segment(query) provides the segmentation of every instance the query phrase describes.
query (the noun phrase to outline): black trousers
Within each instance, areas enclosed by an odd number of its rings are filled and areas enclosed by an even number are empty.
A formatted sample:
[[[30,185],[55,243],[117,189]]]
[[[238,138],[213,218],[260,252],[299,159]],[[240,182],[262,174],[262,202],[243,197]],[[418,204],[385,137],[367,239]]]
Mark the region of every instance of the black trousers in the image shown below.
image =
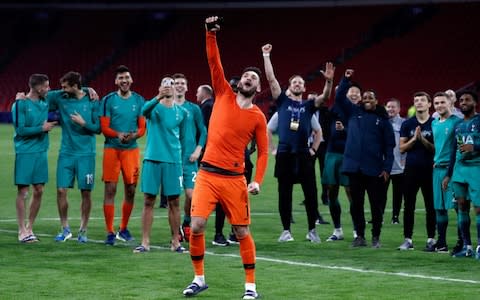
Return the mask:
[[[322,142],[319,147],[317,151],[317,156],[319,164],[320,171],[320,175],[322,176],[325,165],[325,158],[327,150],[327,144],[326,142]],[[321,198],[323,205],[327,205],[329,200],[328,198],[327,185],[322,185],[322,189]]]
[[[385,203],[383,206],[382,212],[384,213],[385,210],[389,186],[391,181],[392,187],[392,217],[398,217],[400,213],[402,203],[404,195],[404,189],[403,185],[404,177],[404,173],[399,173],[401,174],[390,175],[389,179],[385,186]]]
[[[317,216],[318,201],[314,163],[315,159],[308,154],[277,153],[276,157],[275,172],[278,182],[279,204],[279,212],[284,230],[290,230],[292,207],[292,200],[293,184],[300,183],[303,191],[308,222],[308,230],[314,229]]]
[[[433,168],[426,168],[406,167],[404,173],[404,186],[405,190],[404,205],[404,238],[412,238],[414,225],[415,209],[417,194],[420,188],[423,195],[426,213],[426,224],[427,234],[429,238],[434,238],[436,226],[436,216],[433,204],[433,185],[432,180],[433,172]]]
[[[382,206],[384,202],[385,188],[385,183],[381,177],[373,176],[369,176],[359,172],[360,173],[349,173],[348,175],[350,182],[350,188],[352,199],[350,206],[350,211],[358,236],[365,237],[365,221],[364,210],[365,192],[367,192],[370,204],[372,219],[372,237],[379,237],[381,232],[382,222]]]

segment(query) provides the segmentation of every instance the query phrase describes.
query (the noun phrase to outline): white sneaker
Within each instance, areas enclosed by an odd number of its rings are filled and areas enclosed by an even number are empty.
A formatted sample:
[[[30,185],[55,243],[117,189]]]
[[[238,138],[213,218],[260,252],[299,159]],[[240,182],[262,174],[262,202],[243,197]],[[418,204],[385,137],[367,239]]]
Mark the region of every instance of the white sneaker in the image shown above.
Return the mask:
[[[316,229],[311,229],[307,234],[305,238],[313,243],[320,243],[321,241],[316,231]]]
[[[343,240],[344,238],[343,232],[342,231],[334,230],[333,234],[326,240],[327,242],[334,241]]]
[[[278,242],[286,242],[293,241],[294,239],[289,230],[284,230],[278,239]]]
[[[414,250],[413,242],[411,240],[407,239],[403,240],[405,241],[396,249],[404,251],[405,250]]]
[[[257,299],[261,296],[255,291],[249,290],[246,290],[244,294],[242,299],[245,300],[252,300]]]

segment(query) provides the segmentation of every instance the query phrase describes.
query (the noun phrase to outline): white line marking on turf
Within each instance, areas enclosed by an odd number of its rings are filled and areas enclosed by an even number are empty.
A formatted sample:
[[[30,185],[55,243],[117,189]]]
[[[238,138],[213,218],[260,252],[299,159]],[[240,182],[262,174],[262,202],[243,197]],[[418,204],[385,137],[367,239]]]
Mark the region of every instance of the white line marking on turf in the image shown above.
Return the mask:
[[[262,212],[260,213],[251,213],[251,216],[279,216],[279,212]],[[59,217],[38,217],[37,216],[36,221],[59,221]],[[17,222],[17,219],[13,218],[8,218],[10,219],[0,219],[0,223],[6,223]],[[155,215],[154,218],[166,218],[168,217],[167,213],[160,215]],[[104,220],[103,216],[99,217],[90,217],[90,220]],[[297,212],[292,212],[293,215],[305,215],[305,212],[301,211]],[[78,217],[69,217],[69,220],[75,220],[77,221],[81,219]],[[141,219],[141,216],[131,216],[130,219]],[[414,211],[418,212],[418,211],[422,212],[426,211],[423,209],[417,209]],[[212,217],[216,215],[213,212],[210,216]],[[118,220],[121,218],[117,216],[115,219]],[[369,213],[367,210],[364,212]]]
[[[258,257],[257,255],[256,260],[259,261],[263,261],[275,263],[291,265],[298,266],[318,268],[334,270],[340,270],[353,272],[366,273],[370,273],[384,275],[397,276],[413,278],[426,279],[433,280],[454,282],[465,283],[480,284],[480,281],[461,279],[452,278],[436,276],[432,276],[417,274],[412,274],[401,272],[389,272],[374,270],[368,270],[351,267],[333,266],[310,263],[301,262],[279,259],[270,258],[266,257]],[[219,254],[207,251],[206,253],[210,255],[219,256],[240,258],[240,256],[235,254]]]
[[[317,268],[333,270],[350,271],[348,272],[368,273],[382,275],[397,276],[402,277],[424,279],[438,281],[454,282],[461,283],[480,284],[480,281],[463,279],[452,278],[437,276],[433,276],[417,274],[411,274],[403,272],[388,272],[376,270],[367,270],[358,268],[341,266],[333,266],[311,263],[301,262],[257,256],[256,261],[264,261],[274,263],[282,264],[305,267]],[[240,259],[240,256],[236,254],[221,254],[209,251],[204,253],[213,256],[230,257]],[[170,251],[170,247],[154,246],[150,246],[151,249],[166,250]],[[0,232],[17,234],[16,231],[0,229]],[[93,243],[102,244],[104,243],[104,241],[88,239],[88,241]],[[37,236],[44,237],[53,237],[53,235],[47,234],[36,234]],[[131,244],[123,243],[121,244],[117,243],[117,245],[123,245],[126,247],[131,247]],[[189,253],[188,251],[183,253]]]

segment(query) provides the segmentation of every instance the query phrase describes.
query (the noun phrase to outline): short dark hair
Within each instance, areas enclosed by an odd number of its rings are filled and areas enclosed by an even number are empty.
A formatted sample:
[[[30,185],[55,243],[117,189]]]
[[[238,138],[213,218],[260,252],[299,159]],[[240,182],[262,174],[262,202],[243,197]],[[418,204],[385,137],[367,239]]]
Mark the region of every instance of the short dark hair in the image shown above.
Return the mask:
[[[376,91],[372,89],[367,89],[362,93],[368,92],[372,93],[374,95],[375,99],[378,99],[378,96]]]
[[[415,98],[416,97],[420,97],[424,96],[426,97],[428,102],[432,102],[432,98],[431,97],[428,93],[423,91],[419,91],[419,92],[414,93],[413,97]]]
[[[355,87],[359,89],[360,91],[361,92],[362,92],[362,88],[360,84],[356,82],[351,82],[349,88]]]
[[[260,69],[256,67],[250,66],[251,67],[247,67],[243,70],[242,75],[247,72],[251,71],[256,73],[258,76],[260,80],[262,73]]]
[[[176,73],[172,75],[172,77],[174,80],[177,79],[183,79],[188,82],[187,78],[186,77],[183,73]]]
[[[115,71],[115,75],[122,74],[120,73],[130,72],[127,66],[123,65],[121,65],[117,67]]]
[[[297,74],[295,74],[291,76],[288,80],[289,84],[291,84],[292,80],[297,77],[302,78],[300,79],[304,80],[302,76]]]
[[[464,91],[460,91],[457,95],[457,97],[458,99],[465,94],[471,95],[475,102],[478,102],[478,96],[476,92],[472,90],[462,90]]]
[[[29,87],[32,88],[36,86],[44,83],[49,80],[48,76],[44,74],[32,74],[29,78]]]
[[[80,73],[74,71],[70,71],[68,72],[60,78],[60,83],[67,83],[71,86],[73,87],[76,84],[79,90],[80,89],[82,88],[82,78]]]
[[[442,91],[439,92],[437,92],[433,95],[433,99],[437,97],[446,97],[448,100],[449,98],[448,94]]]

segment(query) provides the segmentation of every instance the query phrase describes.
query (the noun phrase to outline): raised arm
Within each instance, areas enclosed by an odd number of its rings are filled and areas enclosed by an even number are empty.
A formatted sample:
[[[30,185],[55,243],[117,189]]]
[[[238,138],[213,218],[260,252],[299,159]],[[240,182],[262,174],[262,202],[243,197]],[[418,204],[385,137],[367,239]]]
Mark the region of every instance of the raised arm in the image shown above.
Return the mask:
[[[353,76],[354,70],[350,69],[346,69],[344,77],[341,80],[336,93],[335,99],[335,103],[339,109],[345,116],[348,121],[352,113],[354,105],[347,97],[348,90],[351,84],[351,77]]]
[[[160,100],[158,97],[156,97],[149,101],[146,101],[145,105],[142,108],[142,114],[146,119],[150,119],[151,115],[151,113]]]
[[[327,62],[325,67],[325,71],[321,70],[321,72],[326,80],[322,94],[316,97],[315,102],[315,106],[318,107],[330,98],[333,84],[333,80],[334,76],[335,68],[331,62]]]
[[[155,107],[161,100],[169,95],[169,87],[160,86],[158,90],[159,91],[157,96],[155,96],[152,100],[148,101],[146,101],[142,108],[141,112],[143,116],[147,119],[150,119],[151,115],[151,113]]]
[[[272,49],[272,45],[271,44],[267,44],[262,47],[263,56],[264,60],[264,65],[266,77],[269,84],[272,96],[272,98],[276,100],[279,96],[281,93],[281,89],[280,85],[278,81],[275,77],[272,62],[271,64],[270,54]]]
[[[230,87],[225,77],[223,67],[221,62],[220,55],[216,39],[216,32],[220,30],[220,26],[217,22],[219,18],[216,16],[212,17],[208,17],[205,21],[206,31],[206,47],[207,57],[211,75],[212,86],[215,94],[219,95],[224,93],[226,89]],[[210,27],[210,24],[215,24],[215,26]],[[221,97],[217,97],[217,99]]]

